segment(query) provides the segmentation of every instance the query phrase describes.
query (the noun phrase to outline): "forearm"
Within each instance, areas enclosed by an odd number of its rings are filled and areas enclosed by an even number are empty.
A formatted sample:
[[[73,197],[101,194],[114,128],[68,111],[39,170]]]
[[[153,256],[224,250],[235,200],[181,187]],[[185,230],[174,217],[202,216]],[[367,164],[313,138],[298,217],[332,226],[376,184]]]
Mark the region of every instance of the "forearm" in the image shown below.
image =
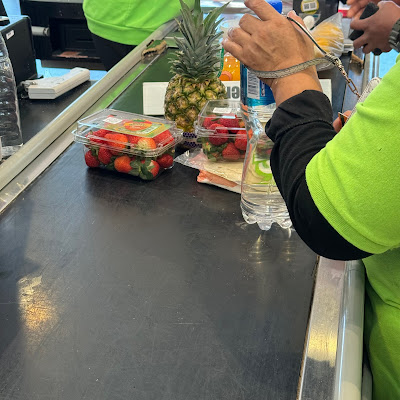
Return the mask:
[[[267,125],[267,134],[275,143],[271,156],[271,166],[276,182],[287,205],[294,226],[299,235],[309,247],[317,253],[328,258],[345,260],[363,258],[369,255],[349,243],[337,233],[319,211],[314,202],[308,189],[305,174],[307,165],[314,155],[320,151],[335,135],[331,122],[332,110],[329,101],[324,94],[311,91],[306,91],[285,101],[276,111],[272,119]]]

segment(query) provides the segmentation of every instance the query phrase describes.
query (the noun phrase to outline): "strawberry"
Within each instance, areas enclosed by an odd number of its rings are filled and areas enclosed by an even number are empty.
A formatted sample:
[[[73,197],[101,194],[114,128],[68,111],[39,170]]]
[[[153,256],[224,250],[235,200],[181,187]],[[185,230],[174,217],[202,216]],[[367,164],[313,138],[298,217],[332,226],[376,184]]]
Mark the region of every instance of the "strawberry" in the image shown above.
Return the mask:
[[[98,153],[98,158],[101,163],[105,165],[109,164],[112,160],[113,155],[112,154],[109,149],[102,147],[100,147]]]
[[[165,169],[170,168],[173,164],[173,158],[170,154],[166,153],[164,153],[164,154],[157,158],[157,162],[159,163],[160,167]]]
[[[239,121],[239,119],[235,117],[236,118],[221,118],[216,122],[228,128],[240,128]]]
[[[235,160],[239,159],[240,155],[240,153],[233,143],[228,143],[227,147],[222,151],[222,155],[224,159],[233,160]]]
[[[116,149],[123,149],[126,148],[126,143],[128,143],[128,139],[126,135],[118,133],[108,133],[104,136],[106,140],[107,139],[108,139],[107,144],[115,149],[110,149],[110,152],[114,155],[121,155],[122,153]]]
[[[247,134],[243,133],[238,133],[235,138],[235,140],[234,144],[237,149],[242,150],[246,150],[247,146]]]
[[[130,166],[131,161],[130,157],[126,155],[122,155],[122,156],[116,158],[114,162],[114,167],[118,172],[127,173],[132,169],[131,164]]]
[[[227,129],[222,125],[218,124],[211,124],[208,129],[213,130],[214,130],[214,134],[209,136],[209,142],[215,146],[218,146],[228,141],[228,136],[227,136],[229,133]],[[225,136],[222,135],[227,135]]]
[[[203,127],[208,129],[211,125],[217,122],[217,117],[215,115],[211,115],[213,116],[206,117],[203,122]]]
[[[97,143],[101,143],[99,144],[105,143],[105,141],[100,139],[101,138],[106,137],[104,136],[108,133],[110,133],[112,132],[104,129],[99,129],[101,130],[94,131],[89,133],[90,137],[91,136],[89,140],[92,142]]]
[[[159,164],[154,160],[152,159],[145,159],[147,160],[142,160],[141,163],[140,177],[145,180],[149,180],[155,178],[159,172],[160,168]]]
[[[140,136],[128,135],[127,135],[129,143],[135,146],[138,142],[141,137]]]
[[[156,144],[162,143],[164,145],[162,146],[166,146],[168,144],[173,142],[174,140],[174,138],[169,130],[166,130],[153,138]]]
[[[137,143],[137,148],[141,150],[151,150],[156,149],[157,145],[153,138],[145,138],[143,137],[139,139]]]
[[[86,152],[84,158],[85,156],[85,161],[88,167],[95,168],[100,166],[100,163],[98,159],[93,154],[91,150],[90,150]]]
[[[111,133],[113,132],[105,129],[99,129],[101,130],[94,131],[92,134],[98,137],[104,137],[106,134]]]

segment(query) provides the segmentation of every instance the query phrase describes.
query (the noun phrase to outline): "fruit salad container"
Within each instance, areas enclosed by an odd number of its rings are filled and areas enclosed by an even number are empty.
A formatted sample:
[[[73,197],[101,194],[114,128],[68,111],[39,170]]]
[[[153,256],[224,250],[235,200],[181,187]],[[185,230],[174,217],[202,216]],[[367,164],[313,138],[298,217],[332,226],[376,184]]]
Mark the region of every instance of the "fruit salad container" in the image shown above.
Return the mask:
[[[247,146],[247,136],[244,122],[241,116],[240,107],[240,102],[228,100],[210,100],[205,106],[199,115],[198,119],[195,124],[195,130],[197,135],[198,141],[201,145],[204,153],[210,161],[236,161],[244,158]]]
[[[77,128],[74,132],[74,140],[83,144],[85,161],[88,167],[95,168],[99,167],[109,170],[136,176],[144,180],[153,180],[167,169],[173,168],[175,147],[182,139],[182,131],[169,121],[161,119],[109,109],[105,109],[79,121]]]

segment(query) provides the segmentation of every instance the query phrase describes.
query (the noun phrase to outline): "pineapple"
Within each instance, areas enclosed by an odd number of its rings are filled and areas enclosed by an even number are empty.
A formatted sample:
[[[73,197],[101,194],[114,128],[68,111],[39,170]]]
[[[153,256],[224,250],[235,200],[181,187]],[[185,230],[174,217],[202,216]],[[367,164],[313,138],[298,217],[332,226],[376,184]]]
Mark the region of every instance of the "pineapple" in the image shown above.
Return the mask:
[[[195,0],[193,14],[184,2],[180,0],[181,6],[182,22],[179,22],[179,30],[184,37],[176,40],[179,51],[176,59],[172,61],[171,72],[175,74],[169,82],[166,92],[164,106],[166,118],[176,122],[177,126],[193,137],[193,125],[197,118],[199,113],[208,100],[227,98],[224,84],[218,79],[217,74],[219,67],[219,47],[216,39],[222,34],[217,32],[217,27],[221,20],[216,21],[227,5],[213,9],[204,20],[200,5],[200,0]]]

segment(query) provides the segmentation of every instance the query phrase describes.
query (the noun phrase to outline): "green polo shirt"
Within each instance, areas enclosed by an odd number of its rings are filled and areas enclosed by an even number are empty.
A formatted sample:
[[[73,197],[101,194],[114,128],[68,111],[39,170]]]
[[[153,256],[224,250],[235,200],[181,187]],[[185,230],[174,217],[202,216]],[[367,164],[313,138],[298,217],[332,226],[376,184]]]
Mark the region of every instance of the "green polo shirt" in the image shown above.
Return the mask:
[[[373,400],[400,400],[400,394],[400,142],[400,56],[396,63],[365,101],[357,106],[357,112],[327,146],[312,158],[306,169],[306,181],[313,199],[320,212],[340,235],[359,249],[375,254],[363,260],[367,272],[364,338],[369,354],[373,379]]]
[[[160,26],[166,22],[180,15],[180,5],[179,0],[84,0],[83,5],[84,12],[88,25],[90,31],[100,37],[119,43],[131,45],[138,45]],[[184,0],[189,7],[193,7],[195,0]]]

